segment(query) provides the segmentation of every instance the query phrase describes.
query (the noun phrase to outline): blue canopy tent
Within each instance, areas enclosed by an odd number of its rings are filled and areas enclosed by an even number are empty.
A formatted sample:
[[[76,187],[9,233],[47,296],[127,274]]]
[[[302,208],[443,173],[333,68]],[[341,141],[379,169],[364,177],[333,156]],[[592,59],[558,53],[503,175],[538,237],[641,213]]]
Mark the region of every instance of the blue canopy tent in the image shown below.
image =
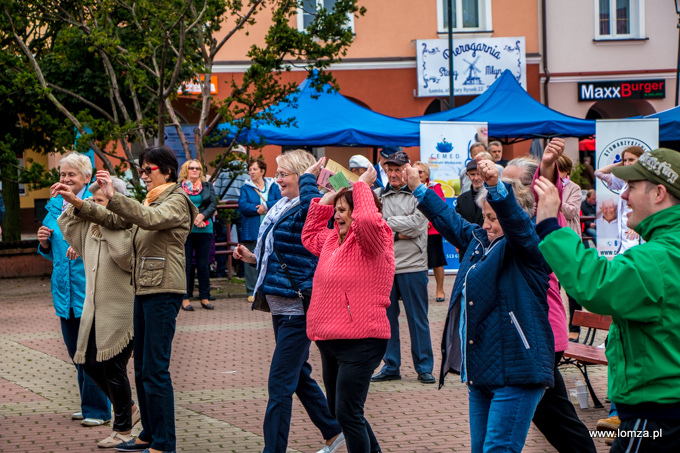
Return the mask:
[[[507,143],[536,138],[558,136],[581,137],[595,135],[595,121],[576,118],[555,111],[535,100],[523,89],[510,71],[506,69],[491,87],[472,101],[460,107],[419,117],[406,118],[406,120],[415,122],[426,121],[455,121],[488,122],[489,136]]]
[[[419,124],[376,113],[349,100],[326,84],[320,92],[313,85],[308,78],[299,85],[298,90],[290,95],[287,100],[268,108],[275,118],[284,121],[294,118],[293,124],[280,126],[257,121],[249,130],[243,130],[237,140],[242,143],[253,142],[277,145],[310,146],[419,146]],[[220,124],[217,129],[223,130],[232,128],[227,124]]]
[[[680,107],[676,107],[646,116],[643,118],[658,118],[659,122],[659,141],[680,141]]]

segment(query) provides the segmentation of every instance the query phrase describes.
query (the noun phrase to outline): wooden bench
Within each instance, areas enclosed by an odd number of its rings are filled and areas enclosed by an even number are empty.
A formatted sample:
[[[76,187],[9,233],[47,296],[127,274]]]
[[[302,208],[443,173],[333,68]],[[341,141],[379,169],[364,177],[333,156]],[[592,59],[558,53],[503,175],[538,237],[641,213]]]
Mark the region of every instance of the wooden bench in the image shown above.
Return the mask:
[[[580,370],[584,378],[595,407],[602,408],[603,406],[597,397],[590,382],[587,371],[588,366],[608,364],[604,348],[599,348],[593,344],[597,330],[609,330],[612,321],[610,316],[596,314],[580,310],[574,312],[572,325],[581,326],[583,335],[583,328],[588,328],[582,343],[569,342],[569,345],[563,356],[560,366],[568,364],[573,364]]]

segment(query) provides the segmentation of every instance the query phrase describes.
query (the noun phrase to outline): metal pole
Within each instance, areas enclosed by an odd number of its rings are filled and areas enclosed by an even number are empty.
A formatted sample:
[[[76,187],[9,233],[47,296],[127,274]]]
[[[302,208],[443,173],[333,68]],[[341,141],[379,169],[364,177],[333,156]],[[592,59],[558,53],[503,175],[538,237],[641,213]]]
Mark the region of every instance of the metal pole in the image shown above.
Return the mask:
[[[453,28],[452,30],[453,14],[452,12],[453,8],[453,0],[448,0],[448,36],[449,58],[449,87],[450,91],[449,102],[449,109],[454,109],[454,77],[453,70],[454,66],[453,57]],[[677,104],[677,93],[676,95],[676,106]],[[679,59],[680,57],[680,50],[679,52]]]

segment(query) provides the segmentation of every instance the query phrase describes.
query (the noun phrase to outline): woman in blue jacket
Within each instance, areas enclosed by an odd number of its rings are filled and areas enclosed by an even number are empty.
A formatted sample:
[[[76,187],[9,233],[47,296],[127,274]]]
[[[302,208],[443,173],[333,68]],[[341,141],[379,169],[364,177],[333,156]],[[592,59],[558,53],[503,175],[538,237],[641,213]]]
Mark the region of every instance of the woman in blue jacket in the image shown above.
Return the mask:
[[[240,241],[248,250],[254,251],[257,241],[259,228],[267,212],[281,197],[280,189],[273,178],[265,177],[267,166],[263,159],[249,159],[248,166],[249,179],[244,182],[238,202],[242,218],[242,231]],[[247,293],[251,302],[254,288],[257,278],[257,269],[251,266],[245,266],[245,281]]]
[[[539,239],[531,220],[534,206],[533,194],[519,182],[507,183],[499,181],[496,165],[488,160],[479,160],[478,167],[486,184],[475,200],[482,209],[484,220],[483,227],[468,222],[419,181],[417,169],[407,169],[408,183],[419,202],[418,207],[442,236],[460,250],[463,256],[452,294],[442,342],[442,364],[440,376],[440,387],[449,371],[457,373],[468,386],[472,452],[481,452],[490,450],[520,452],[524,445],[534,412],[546,388],[553,386],[554,340],[548,317],[547,293],[550,270],[538,248]]]
[[[311,376],[312,368],[308,361],[310,343],[306,329],[306,307],[310,302],[312,282],[318,259],[303,246],[301,236],[311,200],[321,196],[316,183],[324,158],[317,163],[309,152],[302,150],[293,150],[277,157],[278,168],[276,175],[282,197],[268,212],[260,228],[257,246],[254,254],[241,244],[234,250],[234,257],[258,266],[258,277],[255,288],[256,293],[264,295],[272,316],[276,344],[270,367],[268,386],[268,401],[263,425],[265,445],[263,453],[286,453],[292,413],[292,396],[296,393],[312,421],[322,433],[326,444],[320,453],[333,453],[345,443],[340,426],[330,413],[326,398],[316,381]]]
[[[69,247],[57,223],[57,219],[68,206],[60,195],[51,199],[46,206],[47,214],[37,234],[39,242],[38,253],[54,263],[51,279],[51,289],[56,315],[60,318],[62,334],[70,357],[73,359],[77,349],[77,340],[85,296],[85,272],[83,262]],[[73,414],[72,420],[82,420],[82,426],[99,426],[111,419],[111,410],[109,401],[106,396],[84,371],[82,365],[75,365],[77,370],[78,387],[81,395],[81,412]],[[85,154],[71,153],[60,159],[60,182],[69,186],[79,199],[91,198],[88,186],[92,173],[92,165],[90,159]]]

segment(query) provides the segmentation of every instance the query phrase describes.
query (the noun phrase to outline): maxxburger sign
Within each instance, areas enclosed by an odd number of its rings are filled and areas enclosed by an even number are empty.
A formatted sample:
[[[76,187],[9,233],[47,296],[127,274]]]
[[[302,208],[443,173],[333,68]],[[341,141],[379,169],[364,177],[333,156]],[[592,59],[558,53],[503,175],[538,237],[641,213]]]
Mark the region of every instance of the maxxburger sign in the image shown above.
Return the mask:
[[[665,80],[661,79],[659,80],[623,81],[597,82],[582,82],[578,83],[578,101],[584,101],[615,99],[626,99],[665,98]]]

